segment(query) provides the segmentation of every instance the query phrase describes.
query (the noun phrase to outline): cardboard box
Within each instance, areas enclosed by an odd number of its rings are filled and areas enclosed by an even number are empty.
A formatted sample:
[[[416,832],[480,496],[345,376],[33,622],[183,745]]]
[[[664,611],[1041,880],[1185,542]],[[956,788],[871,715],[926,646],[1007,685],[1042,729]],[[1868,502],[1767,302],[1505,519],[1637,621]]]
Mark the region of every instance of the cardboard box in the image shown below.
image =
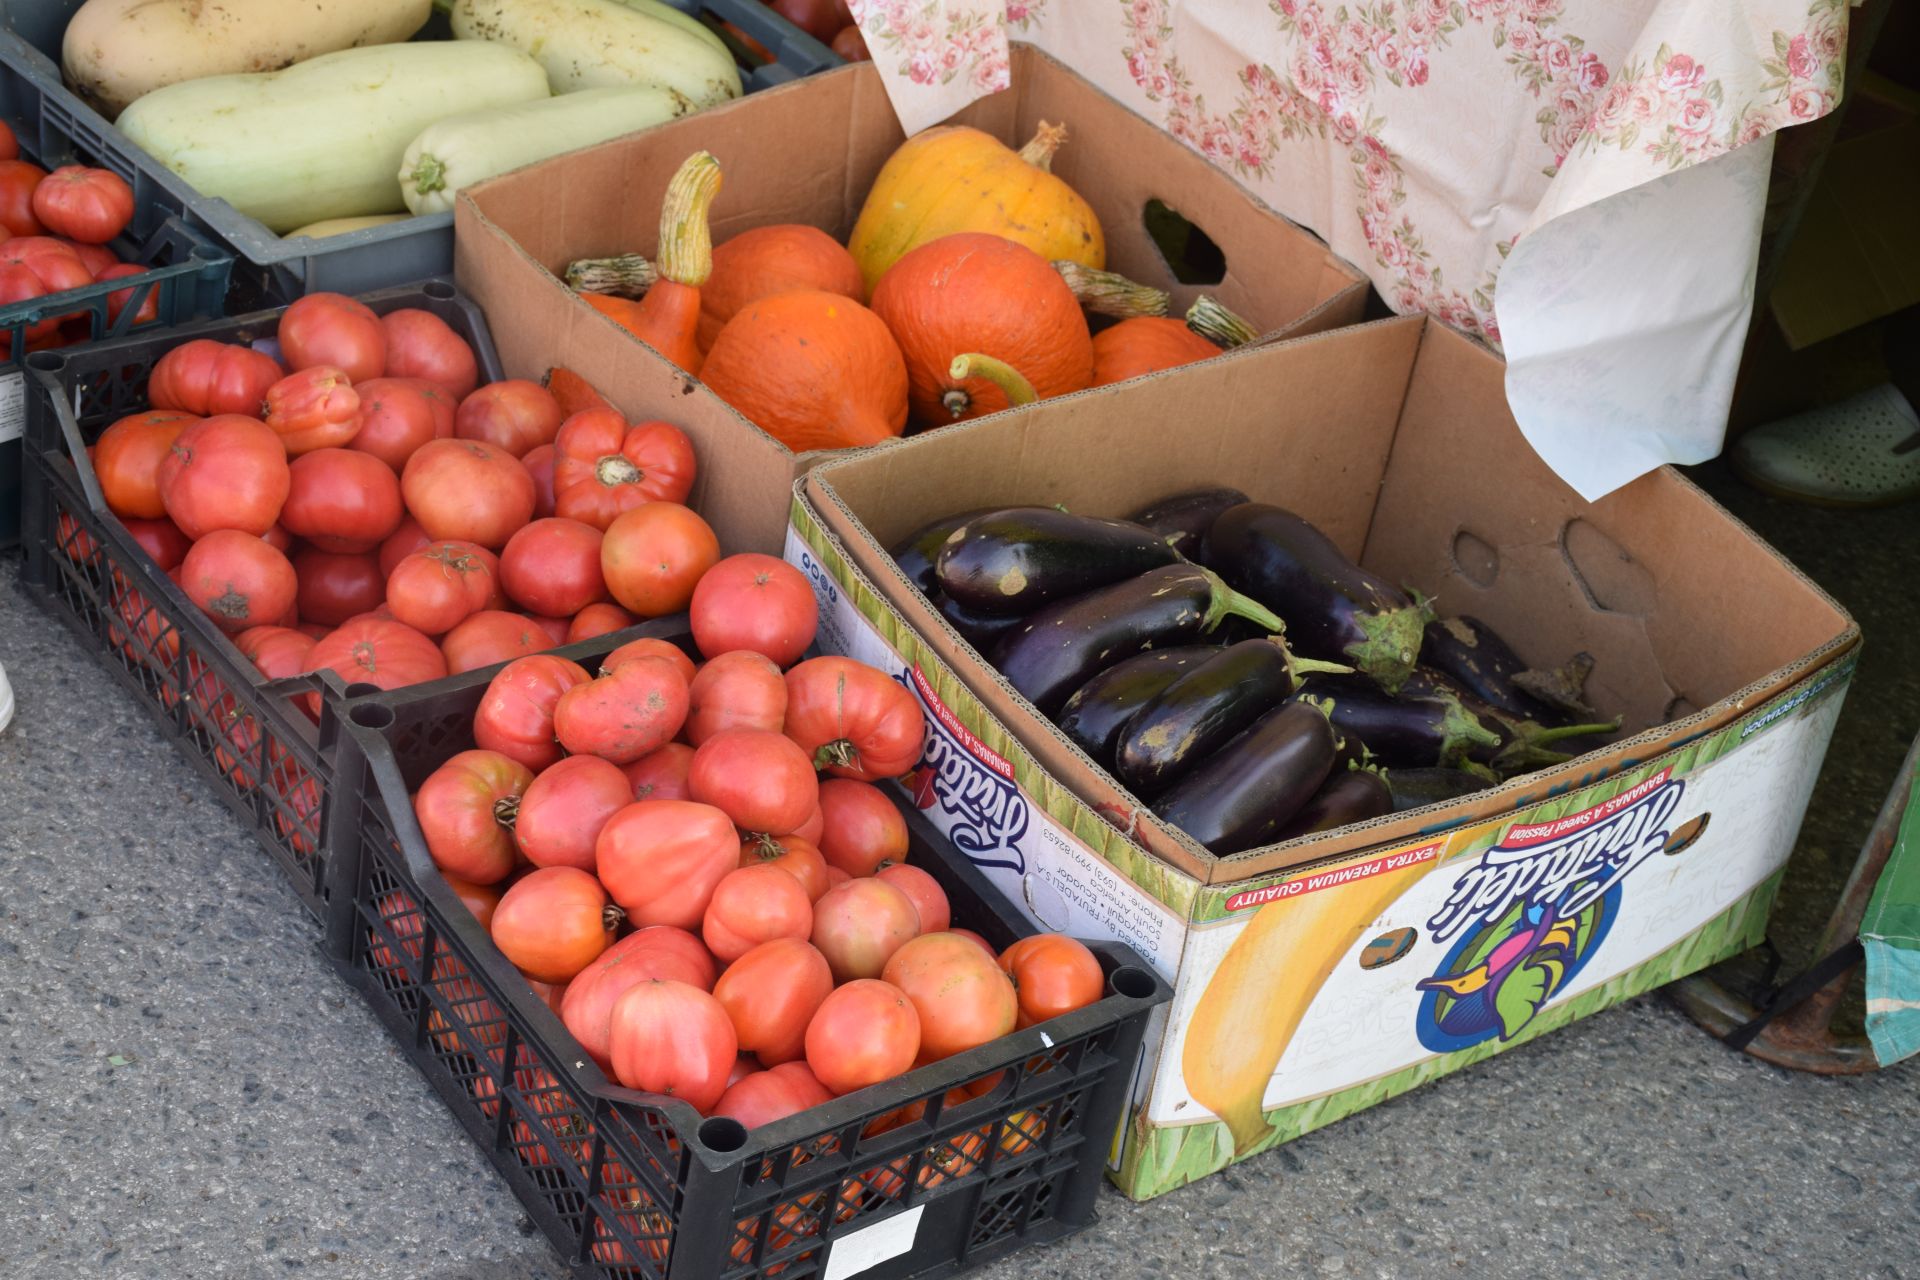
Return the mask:
[[[713,518],[753,532],[726,549],[778,551],[792,480],[827,453],[794,454],[572,294],[556,275],[575,259],[656,249],[660,202],[668,179],[687,155],[704,147],[721,160],[726,178],[712,215],[714,241],[769,223],[810,223],[844,241],[879,168],[904,139],[873,64],[867,62],[809,78],[679,121],[517,171],[461,193],[456,211],[459,286],[487,310],[508,375],[537,378],[561,359],[630,413],[643,405],[672,404],[661,413],[693,435],[703,465],[692,503]],[[978,102],[954,117],[1018,146],[1030,137],[1041,119],[1068,124],[1072,136],[1055,158],[1054,170],[1093,204],[1108,238],[1109,267],[1173,292],[1181,309],[1202,291],[1212,293],[1263,331],[1279,337],[1358,322],[1368,289],[1363,278],[1313,236],[1265,206],[1208,162],[1043,53],[1016,45],[1011,90]],[[1145,229],[1145,207],[1154,198],[1173,206],[1207,234],[1225,254],[1225,277],[1203,288],[1178,285]],[[1125,388],[1084,393],[1105,404]]]
[[[1832,600],[1670,468],[1590,505],[1557,480],[1527,447],[1505,406],[1500,361],[1478,345],[1422,318],[1402,318],[1273,346],[1136,386],[1122,416],[1071,397],[828,464],[797,485],[787,555],[814,580],[824,609],[820,644],[889,670],[921,696],[933,730],[913,787],[919,805],[1042,925],[1123,939],[1154,960],[1177,987],[1165,1034],[1152,1046],[1118,1165],[1122,1189],[1147,1198],[1747,947],[1759,939],[1853,666],[1858,629]],[[1435,594],[1443,611],[1484,617],[1536,662],[1584,649],[1597,659],[1589,692],[1604,713],[1625,716],[1628,735],[1616,745],[1471,799],[1219,859],[1158,821],[1047,723],[929,609],[883,548],[943,512],[1004,503],[1058,502],[1091,514],[1121,514],[1169,492],[1223,482],[1299,511],[1370,569]]]

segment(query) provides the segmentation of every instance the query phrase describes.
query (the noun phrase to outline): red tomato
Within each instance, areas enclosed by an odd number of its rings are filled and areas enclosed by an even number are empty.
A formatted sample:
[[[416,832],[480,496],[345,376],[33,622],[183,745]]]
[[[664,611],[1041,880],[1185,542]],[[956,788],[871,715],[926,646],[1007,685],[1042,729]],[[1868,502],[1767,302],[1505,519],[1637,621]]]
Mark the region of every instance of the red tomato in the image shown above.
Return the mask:
[[[529,769],[495,752],[475,750],[457,753],[424,780],[414,798],[415,814],[435,865],[447,873],[479,885],[495,885],[512,873],[517,857],[510,827],[522,796],[534,779]]]
[[[872,56],[861,30],[858,26],[850,23],[835,34],[829,43],[829,48],[846,62],[851,63],[871,61]]]
[[[391,468],[372,455],[343,448],[319,448],[294,459],[290,467],[290,490],[278,519],[287,531],[324,550],[336,552],[372,552],[399,527],[403,514],[400,485]]]
[[[895,986],[873,979],[858,979],[835,990],[822,1003],[809,1025],[805,1036],[806,1062],[823,1085],[839,1096],[898,1076],[913,1068],[920,1048],[919,1016],[911,1000]]]
[[[628,764],[674,739],[684,721],[687,707],[687,686],[679,670],[659,658],[641,658],[623,663],[612,672],[564,693],[555,711],[555,729],[560,742],[571,754],[596,754],[617,764]]]
[[[623,907],[637,925],[668,924],[690,930],[699,928],[718,883],[737,866],[737,839],[731,822],[719,810],[690,801],[652,800],[634,803],[616,813],[602,829],[596,845],[596,862],[601,880],[616,903]]]
[[[319,449],[343,446],[357,434],[361,400],[341,370],[325,365],[309,366],[275,383],[266,393],[263,419],[279,435],[290,456],[297,456]]]
[[[1021,1026],[1033,1025],[1097,1002],[1105,992],[1106,978],[1094,953],[1078,940],[1056,933],[1034,935],[1014,943],[999,958],[999,967],[1011,976],[1016,987]]]
[[[878,977],[894,952],[920,932],[918,917],[911,900],[896,887],[872,878],[860,878],[832,887],[814,906],[814,924],[810,939],[827,959],[837,981]]]
[[[103,244],[119,235],[131,221],[135,207],[132,189],[121,177],[107,170],[71,165],[59,167],[39,183],[32,196],[32,210],[41,224],[55,234],[88,244]]]
[[[200,419],[177,411],[149,411],[123,416],[108,427],[98,439],[92,457],[95,473],[109,509],[123,518],[134,517],[152,520],[165,516],[165,507],[158,488],[159,466],[184,427]]]
[[[694,750],[682,743],[670,742],[622,767],[634,800],[665,799],[687,800],[691,798],[687,780]]]
[[[883,972],[882,979],[901,989],[914,1004],[921,1026],[920,1062],[938,1061],[1013,1032],[1019,1009],[1012,981],[987,954],[967,940],[943,933],[930,933],[907,942],[892,955]]]
[[[828,863],[856,876],[871,876],[886,862],[904,862],[908,856],[909,840],[905,820],[897,806],[881,790],[871,784],[848,779],[827,779],[820,784],[820,805],[824,824],[819,846]]]
[[[520,614],[498,610],[480,610],[462,620],[443,637],[440,644],[450,674],[458,674],[527,656],[539,654],[552,647],[551,637],[535,621]]]
[[[528,788],[522,800],[514,830],[516,842],[525,858],[537,867],[571,867],[591,873],[595,870],[595,843],[602,827],[613,814],[633,802],[631,787],[620,768],[594,756],[572,756],[546,767]]]
[[[307,546],[295,554],[292,563],[299,583],[296,601],[299,615],[306,620],[333,626],[359,615],[373,612],[386,601],[386,582],[379,572],[377,556],[370,552],[338,553]]]
[[[277,521],[260,536],[266,541],[284,554],[291,555],[295,540]]]
[[[685,506],[659,501],[624,512],[610,522],[602,546],[601,568],[609,591],[621,605],[643,618],[660,617],[687,609],[706,573],[719,563],[719,541],[706,521]]]
[[[954,936],[962,938],[980,947],[990,955],[994,954],[991,944],[982,936],[976,932],[962,928],[950,928],[946,931]]]
[[[47,171],[29,162],[17,159],[0,160],[0,222],[15,236],[41,235],[45,230],[33,209],[33,197],[42,180],[48,176]]]
[[[342,369],[353,384],[381,377],[386,373],[387,337],[379,317],[364,305],[339,293],[310,293],[294,301],[281,316],[276,334],[288,366],[296,371],[320,364]]]
[[[914,903],[923,934],[939,933],[948,929],[951,921],[951,908],[946,893],[935,878],[921,868],[905,864],[882,865],[874,877],[898,888]]]
[[[574,614],[568,626],[563,643],[571,644],[623,630],[639,621],[616,605],[604,601],[588,605]]]
[[[260,626],[248,630],[235,637],[235,647],[269,679],[281,679],[301,674],[307,669],[306,658],[316,642],[313,638],[293,629],[274,626]]]
[[[833,1096],[802,1061],[789,1061],[767,1070],[754,1072],[731,1084],[714,1108],[713,1115],[733,1118],[750,1130],[787,1117],[831,1100]]]
[[[125,516],[121,521],[128,533],[154,561],[161,570],[168,571],[181,563],[191,543],[170,520],[164,518],[146,519]]]
[[[697,747],[722,730],[741,728],[780,732],[783,726],[787,699],[786,685],[778,667],[765,656],[750,650],[735,650],[712,659],[695,674],[689,687],[689,714],[686,727],[688,739]]]
[[[741,844],[740,866],[763,865],[777,867],[795,878],[806,892],[810,902],[816,902],[828,891],[827,865],[815,845],[802,837],[790,835],[784,836],[757,835],[748,837]]]
[[[130,326],[150,324],[158,320],[161,288],[156,284],[145,288],[145,296],[138,306]],[[117,324],[126,308],[133,304],[138,288],[131,286],[124,289],[114,290],[108,294],[108,324]],[[143,265],[132,263],[112,263],[101,268],[96,275],[96,282],[145,275],[149,269]]]
[[[409,513],[403,517],[400,527],[382,543],[379,554],[383,575],[390,576],[401,560],[414,551],[431,545],[432,541]]]
[[[535,518],[542,519],[556,515],[556,505],[554,491],[554,444],[543,444],[528,451],[519,459],[535,481],[536,495]]]
[[[796,832],[792,833],[792,838],[802,839],[818,848],[824,829],[824,818],[821,810],[817,804],[815,810]]]
[[[704,991],[713,989],[716,973],[714,961],[697,938],[684,930],[668,926],[653,926],[641,929],[613,944],[569,983],[560,1008],[561,1019],[591,1057],[606,1070],[611,1070],[610,1020],[614,1003],[632,986],[651,980],[677,981]]]
[[[89,244],[68,238],[61,240],[82,262],[98,282],[103,272],[114,267],[133,265],[122,263],[112,250],[101,244]]]
[[[420,447],[406,462],[401,478],[405,504],[428,534],[437,540],[454,539],[470,541],[494,551],[504,546],[512,534],[531,520],[535,499],[533,479],[514,456],[485,443],[466,440],[435,440]]]
[[[652,979],[630,989],[614,1004],[610,1026],[611,1056],[614,1075],[627,1088],[679,1098],[704,1116],[718,1103],[737,1054],[736,1038],[725,1013],[713,996],[687,984]]]
[[[498,562],[491,552],[468,541],[429,542],[404,556],[390,571],[383,588],[394,618],[430,636],[443,635],[477,612],[489,607],[497,591]]]
[[[689,773],[689,786],[694,799],[721,809],[743,830],[781,835],[793,832],[810,816],[818,802],[818,783],[806,755],[789,739],[780,733],[754,729],[725,729],[710,736],[697,748]]]
[[[502,953],[530,980],[545,983],[567,983],[606,949],[621,918],[618,908],[612,908],[602,887],[590,873],[568,866],[549,866],[534,870],[507,889],[495,911],[490,934]]]
[[[297,586],[294,569],[285,556],[256,536],[234,530],[217,530],[196,541],[183,560],[182,586],[189,598],[223,630],[232,634],[275,621],[293,605]]]
[[[455,438],[486,442],[518,458],[541,444],[553,443],[564,416],[548,390],[531,381],[515,379],[491,383],[462,398],[455,417]]]
[[[533,613],[553,617],[569,617],[606,596],[606,587],[600,568],[602,534],[598,529],[575,520],[554,518],[534,521],[512,535],[501,554],[501,584],[510,600]]]
[[[531,620],[547,634],[552,646],[557,647],[566,644],[570,620],[564,617],[530,614]]]
[[[196,339],[169,350],[154,364],[146,390],[153,409],[173,409],[204,416],[226,414],[256,416],[261,412],[267,390],[285,376],[285,371],[274,358],[248,347],[205,339]]]
[[[827,655],[804,662],[787,672],[788,705],[784,729],[807,753],[816,766],[842,777],[869,781],[902,775],[919,761],[925,735],[925,718],[918,701],[906,687],[878,670],[847,658]]]
[[[644,637],[627,643],[608,654],[601,664],[601,674],[609,673],[625,662],[639,657],[653,657],[667,661],[676,668],[689,683],[696,677],[696,669],[693,662],[680,647],[667,640],[651,637]]]
[[[817,626],[817,602],[803,574],[777,557],[748,553],[727,557],[705,573],[694,590],[689,611],[694,638],[702,653],[710,658],[729,651],[744,649],[759,652],[783,668],[795,662],[813,640]]]
[[[434,439],[452,439],[458,401],[446,388],[435,382],[417,378],[395,379],[417,390],[425,400],[433,415],[434,421]]]
[[[380,319],[386,335],[386,371],[389,376],[422,379],[442,385],[457,400],[471,394],[477,386],[479,376],[476,358],[469,344],[444,321],[427,311],[406,307],[386,314]]]
[[[619,514],[650,502],[684,503],[695,478],[693,444],[679,428],[654,420],[629,427],[617,410],[593,407],[566,418],[554,440],[555,456],[553,476],[557,512],[605,530]]]
[[[0,159],[11,160],[18,157],[18,144],[13,129],[0,121]]]
[[[826,959],[806,941],[794,938],[780,938],[760,943],[736,959],[722,974],[712,990],[732,1021],[742,1050],[755,1055],[769,1067],[803,1058],[806,1027],[835,984]]]
[[[702,936],[710,951],[724,964],[731,964],[760,944],[782,938],[805,940],[812,928],[812,902],[797,879],[779,868],[759,865],[735,868],[719,881],[703,917]]]
[[[378,457],[398,474],[415,451],[435,438],[436,416],[431,400],[411,381],[392,377],[371,379],[352,388],[360,403],[354,429],[345,446]]]
[[[386,691],[444,677],[448,673],[443,655],[433,641],[405,624],[371,615],[351,619],[318,641],[309,655],[308,670],[333,670],[348,686],[364,683]],[[317,713],[319,698],[317,692],[309,698]]]
[[[259,536],[274,525],[289,494],[291,479],[286,456],[277,436],[258,420],[225,413],[188,424],[175,439],[157,472],[157,486],[167,514],[186,536],[196,540],[217,529],[238,529]]]
[[[477,745],[504,755],[534,770],[544,770],[561,759],[563,754],[553,730],[554,707],[566,690],[591,679],[585,670],[569,660],[551,655],[539,655],[512,660],[493,677],[476,710],[473,728]]]

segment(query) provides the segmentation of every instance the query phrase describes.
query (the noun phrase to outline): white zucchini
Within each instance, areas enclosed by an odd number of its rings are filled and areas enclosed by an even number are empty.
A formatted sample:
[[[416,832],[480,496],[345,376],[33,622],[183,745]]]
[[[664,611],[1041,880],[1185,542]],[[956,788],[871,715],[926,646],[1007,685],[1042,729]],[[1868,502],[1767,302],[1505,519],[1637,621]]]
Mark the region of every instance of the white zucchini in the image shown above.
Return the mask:
[[[331,53],[276,73],[217,77],[174,84],[137,99],[117,123],[134,142],[206,195],[217,196],[278,233],[323,219],[401,212],[405,207],[396,173],[407,147],[430,123],[455,113],[546,98],[548,77],[538,62],[504,45],[467,41],[427,41]]]
[[[458,40],[488,40],[529,52],[546,68],[555,95],[591,88],[651,85],[679,93],[694,111],[741,95],[739,72],[723,43],[713,33],[677,13],[672,21],[620,0],[451,0],[451,27]]]
[[[487,178],[563,153],[659,124],[686,112],[684,97],[653,85],[588,90],[535,101],[449,116],[430,125],[408,147],[399,169],[400,189],[409,209],[418,214],[450,210],[457,191]]]
[[[411,215],[395,213],[357,217],[327,219],[305,225],[285,233],[284,238],[323,238],[404,220]]]
[[[135,99],[164,85],[216,75],[268,72],[337,50],[405,41],[426,24],[433,0],[238,0],[87,0],[69,21],[62,43],[63,72],[70,86],[111,120]]]

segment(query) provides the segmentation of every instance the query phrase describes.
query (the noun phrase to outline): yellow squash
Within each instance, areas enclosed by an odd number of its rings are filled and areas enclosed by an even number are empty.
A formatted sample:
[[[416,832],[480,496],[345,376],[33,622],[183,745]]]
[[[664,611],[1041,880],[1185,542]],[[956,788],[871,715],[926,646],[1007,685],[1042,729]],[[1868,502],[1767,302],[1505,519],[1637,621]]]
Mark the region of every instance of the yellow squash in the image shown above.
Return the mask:
[[[1183,1049],[1182,1067],[1189,1092],[1229,1127],[1238,1154],[1246,1154],[1270,1132],[1262,1107],[1265,1090],[1305,1013],[1336,966],[1380,913],[1433,864],[1424,863],[1386,872],[1339,889],[1326,889],[1261,906],[1233,943],[1194,1008]]]
[[[1028,247],[1049,260],[1065,260],[1098,269],[1105,267],[1105,243],[1098,217],[1083,198],[1049,170],[1052,154],[1066,139],[1066,129],[1042,122],[1033,140],[1017,152],[985,132],[961,125],[930,128],[903,143],[887,161],[869,192],[849,241],[849,250],[862,271],[869,294],[881,275],[906,252],[946,235],[969,231],[998,235]]]

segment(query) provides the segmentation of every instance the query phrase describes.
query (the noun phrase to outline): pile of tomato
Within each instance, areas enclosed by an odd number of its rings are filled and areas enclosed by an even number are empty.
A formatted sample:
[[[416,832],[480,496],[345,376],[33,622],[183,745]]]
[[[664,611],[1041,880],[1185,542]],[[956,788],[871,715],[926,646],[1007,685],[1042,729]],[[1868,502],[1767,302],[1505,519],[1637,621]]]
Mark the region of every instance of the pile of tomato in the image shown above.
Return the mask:
[[[940,882],[908,861],[909,835],[900,811],[874,783],[907,771],[920,755],[926,723],[915,697],[880,671],[840,656],[800,661],[779,606],[762,615],[788,565],[769,560],[763,575],[726,584],[727,607],[701,625],[710,573],[693,602],[700,667],[669,642],[642,638],[611,652],[595,674],[554,654],[519,658],[496,673],[474,715],[474,749],[454,755],[421,783],[413,810],[433,860],[500,949],[600,1065],[626,1087],[680,1098],[702,1113],[762,1125],[1096,1001],[1105,985],[1098,961],[1084,945],[1058,934],[1025,939],[998,956],[980,935],[955,927]]]
[[[473,349],[450,325],[424,309],[400,309],[382,317],[350,298],[321,292],[294,302],[277,324],[277,352],[201,338],[163,354],[148,378],[148,409],[111,423],[89,452],[104,500],[144,549],[268,677],[331,669],[345,681],[391,689],[505,661],[687,609],[699,579],[721,559],[713,529],[684,503],[696,478],[693,446],[681,430],[665,422],[631,423],[577,379],[480,381]]]
[[[148,267],[122,261],[105,245],[125,231],[134,214],[134,193],[125,181],[108,170],[72,165],[49,171],[19,157],[18,141],[10,128],[0,122],[0,305],[9,305],[110,280],[143,274]],[[92,330],[88,315],[50,317],[26,328],[27,348],[37,350],[90,339]],[[108,294],[109,322],[117,321],[134,294],[131,287]],[[158,290],[151,290],[141,305],[134,322],[145,323],[158,319]],[[10,349],[11,335],[0,335],[0,355]]]

